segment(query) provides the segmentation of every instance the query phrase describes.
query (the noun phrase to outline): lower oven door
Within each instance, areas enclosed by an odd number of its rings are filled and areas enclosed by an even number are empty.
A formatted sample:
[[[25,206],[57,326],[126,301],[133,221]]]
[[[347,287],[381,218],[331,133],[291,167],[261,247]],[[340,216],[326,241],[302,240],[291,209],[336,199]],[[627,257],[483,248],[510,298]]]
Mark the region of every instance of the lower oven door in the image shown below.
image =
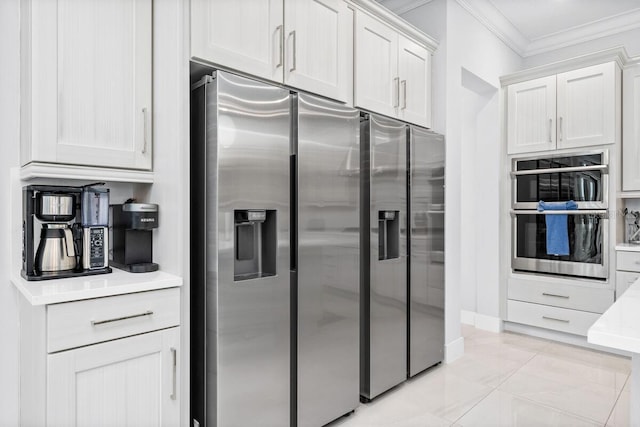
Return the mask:
[[[512,227],[512,270],[521,271],[583,277],[598,279],[608,279],[608,253],[609,237],[608,214],[606,210],[581,210],[559,211],[515,210],[511,213],[513,222]],[[558,255],[548,254],[546,246],[547,236],[546,215],[567,215],[569,255]]]

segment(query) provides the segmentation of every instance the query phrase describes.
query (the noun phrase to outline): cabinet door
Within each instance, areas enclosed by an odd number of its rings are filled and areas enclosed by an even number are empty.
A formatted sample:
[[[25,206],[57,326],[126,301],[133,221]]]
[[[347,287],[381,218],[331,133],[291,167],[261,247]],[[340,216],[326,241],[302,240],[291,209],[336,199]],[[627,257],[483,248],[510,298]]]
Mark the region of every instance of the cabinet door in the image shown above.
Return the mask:
[[[151,169],[152,71],[152,9],[151,0],[76,1],[70,0],[60,0],[49,2],[32,2],[31,11],[32,87],[31,91],[32,115],[31,155],[24,161],[35,161],[141,169]]]
[[[616,112],[620,110],[616,103],[621,99],[616,94],[619,90],[619,70],[614,62],[588,67],[564,73],[557,75],[557,118],[558,122],[557,137],[557,148],[564,148],[608,144],[614,143],[616,139]]]
[[[623,88],[623,115],[622,164],[622,191],[640,191],[640,66],[635,66],[624,71]]]
[[[177,327],[53,354],[47,356],[47,426],[78,426],[176,426],[180,424],[180,403],[177,393],[179,389],[180,379],[178,367],[180,328]]]
[[[508,97],[507,101],[508,119],[507,123],[508,147],[508,154],[513,154],[548,150],[556,148],[556,133],[555,129],[556,105],[556,76],[550,76],[507,86]]]
[[[396,31],[374,18],[361,11],[356,11],[355,76],[355,105],[364,109],[390,116],[397,117],[399,104],[399,92],[400,80],[398,74],[398,35]]]
[[[423,47],[409,39],[400,35],[398,39],[399,65],[400,87],[400,104],[399,118],[411,123],[427,127],[431,127],[431,79],[430,81],[431,54]]]
[[[193,58],[281,83],[283,79],[284,48],[283,43],[283,0],[191,0],[191,54]]]
[[[349,101],[353,92],[353,12],[343,0],[285,0],[285,40],[286,50],[285,83],[291,86],[345,102]]]

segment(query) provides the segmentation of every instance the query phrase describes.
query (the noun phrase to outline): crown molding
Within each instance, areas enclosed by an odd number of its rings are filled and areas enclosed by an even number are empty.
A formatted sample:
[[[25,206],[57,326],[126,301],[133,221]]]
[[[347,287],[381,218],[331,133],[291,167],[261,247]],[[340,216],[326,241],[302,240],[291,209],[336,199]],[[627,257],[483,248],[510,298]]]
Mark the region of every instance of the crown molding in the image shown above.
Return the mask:
[[[632,64],[635,59],[640,59],[640,57],[631,59],[622,45],[614,48],[607,49],[592,53],[528,69],[500,77],[501,86],[504,87],[512,84],[552,75],[581,68],[613,61],[617,63],[622,70]]]
[[[630,12],[628,12],[575,27],[543,37],[531,40],[525,51],[525,57],[531,56],[604,37],[640,28],[640,8]]]
[[[357,8],[368,13],[373,16],[381,20],[386,24],[396,29],[420,44],[426,47],[429,52],[434,53],[438,46],[438,42],[434,39],[423,32],[400,17],[395,13],[373,0],[350,0]]]
[[[552,51],[585,42],[635,29],[640,28],[640,8],[632,11],[588,23],[546,36],[531,40],[526,37],[488,0],[456,0],[457,3],[474,17],[496,36],[515,52],[524,58]]]

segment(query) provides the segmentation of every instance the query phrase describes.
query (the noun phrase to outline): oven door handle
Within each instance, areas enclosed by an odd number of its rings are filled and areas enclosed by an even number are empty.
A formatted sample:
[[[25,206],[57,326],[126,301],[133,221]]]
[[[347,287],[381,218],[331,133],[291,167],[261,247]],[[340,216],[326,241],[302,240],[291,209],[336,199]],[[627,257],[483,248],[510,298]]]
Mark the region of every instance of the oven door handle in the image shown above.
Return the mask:
[[[550,210],[540,211],[533,209],[529,210],[511,210],[511,216],[515,216],[520,214],[535,215],[598,215],[602,219],[609,219],[609,214],[607,210],[589,210],[585,209],[579,210]]]
[[[511,174],[512,177],[527,175],[549,174],[556,173],[584,172],[589,171],[601,171],[602,174],[608,174],[608,165],[591,165],[587,166],[581,166],[569,167],[557,168],[537,169],[517,171],[512,171]]]

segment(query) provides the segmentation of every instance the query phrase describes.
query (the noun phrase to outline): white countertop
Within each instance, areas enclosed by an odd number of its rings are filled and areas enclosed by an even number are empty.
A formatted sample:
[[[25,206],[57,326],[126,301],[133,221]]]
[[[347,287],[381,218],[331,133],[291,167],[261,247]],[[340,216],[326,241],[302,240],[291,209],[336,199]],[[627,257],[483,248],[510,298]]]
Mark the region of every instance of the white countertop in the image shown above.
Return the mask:
[[[25,298],[33,305],[43,305],[116,295],[181,286],[183,281],[181,277],[161,271],[146,273],[130,273],[113,267],[113,272],[106,274],[60,279],[56,279],[37,281],[28,281],[22,278],[19,272],[12,274],[11,282],[17,287]]]
[[[626,290],[622,295],[591,327],[588,331],[588,342],[607,347],[622,350],[640,354],[640,278]]]
[[[621,243],[616,245],[615,248],[618,251],[623,251],[640,252],[640,244]]]

